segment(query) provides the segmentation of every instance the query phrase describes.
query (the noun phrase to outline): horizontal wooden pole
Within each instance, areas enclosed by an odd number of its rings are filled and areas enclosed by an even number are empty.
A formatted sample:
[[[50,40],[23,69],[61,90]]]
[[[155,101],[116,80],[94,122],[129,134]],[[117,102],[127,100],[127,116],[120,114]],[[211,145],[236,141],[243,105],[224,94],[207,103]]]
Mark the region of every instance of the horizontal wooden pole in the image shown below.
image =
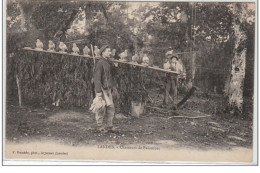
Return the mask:
[[[188,51],[190,52],[184,52],[174,53],[172,53],[176,55],[185,54],[198,52],[200,51]]]
[[[79,43],[88,39],[80,39],[78,40],[74,40],[67,42],[63,42],[66,43]]]
[[[30,47],[24,47],[26,48],[22,48],[25,50],[39,52],[51,53],[55,54],[68,55],[74,56],[77,57],[94,58],[93,57],[84,55],[79,55],[67,53],[54,51],[43,50],[28,48]]]
[[[110,59],[110,61],[117,63],[119,63],[131,65],[140,67],[159,71],[166,73],[170,73],[175,75],[179,75],[180,74],[175,71],[167,70],[157,67],[154,67],[146,65],[130,62],[127,62],[118,60],[114,60]],[[68,55],[77,57],[81,57],[94,59],[93,57],[84,55],[79,55],[68,53],[52,51],[43,50],[33,49],[29,47],[25,47],[24,49],[23,47],[23,50],[39,52],[51,53],[55,54]],[[96,57],[95,57],[95,59],[100,59]]]

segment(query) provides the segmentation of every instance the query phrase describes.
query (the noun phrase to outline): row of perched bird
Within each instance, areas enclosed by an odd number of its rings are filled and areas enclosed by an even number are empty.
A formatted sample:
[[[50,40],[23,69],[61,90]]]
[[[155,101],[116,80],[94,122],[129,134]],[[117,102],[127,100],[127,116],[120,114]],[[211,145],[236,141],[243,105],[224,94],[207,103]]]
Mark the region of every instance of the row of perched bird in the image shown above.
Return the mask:
[[[62,42],[60,42],[59,45],[60,52],[67,52],[68,50],[67,45]],[[48,47],[48,51],[55,51],[55,43],[52,42],[54,41],[49,40]],[[76,44],[77,43],[73,43],[72,52],[73,50],[72,54],[74,54],[78,55],[80,51]],[[43,50],[43,44],[40,39],[37,39],[36,44],[36,49],[41,50]],[[89,46],[85,46],[83,50],[83,54],[85,55],[89,55],[90,51],[91,50],[87,47]],[[99,55],[98,52],[99,50],[96,45],[95,48],[94,46],[95,50],[94,52],[96,57],[97,56]]]
[[[119,54],[120,59],[118,60],[124,61],[128,61],[128,50],[125,50],[125,51]],[[59,47],[60,51],[58,52],[62,52],[64,53],[68,51],[67,45],[62,42],[59,43]],[[141,60],[143,65],[149,65],[149,57],[146,55],[148,54],[144,54]],[[73,43],[72,52],[73,50],[72,54],[79,55],[80,50],[79,49],[76,44],[77,43]],[[53,41],[49,40],[48,47],[48,51],[55,51],[55,44]],[[40,39],[37,39],[36,44],[36,49],[41,50],[43,50],[43,44]],[[98,47],[99,46],[94,46],[94,50],[93,50],[95,58],[100,56],[100,51]],[[89,56],[91,50],[90,49],[88,46],[85,46],[83,50],[83,55],[88,56]],[[132,62],[137,63],[140,59],[139,55],[135,54],[136,55],[132,56]],[[111,54],[113,58],[114,57],[116,52],[116,49],[113,49]]]
[[[183,66],[181,63],[180,65],[177,59],[177,62],[175,58],[173,58],[173,59],[164,63],[163,68],[167,70],[180,71],[182,71]],[[143,54],[143,57],[141,57],[137,54],[135,54],[131,59],[133,63],[137,63],[140,61],[140,57],[143,65],[149,65],[150,60],[147,54]],[[119,54],[120,59],[118,60],[124,61],[128,61],[128,50],[125,50],[125,51]],[[60,42],[59,45],[60,52],[61,52],[65,53],[68,49],[66,45],[62,42]],[[73,50],[72,54],[79,55],[80,50],[79,49],[76,44],[77,43],[73,43],[72,52]],[[50,39],[48,46],[48,51],[55,51],[55,44]],[[36,44],[36,49],[41,50],[43,50],[43,44],[38,38]],[[94,46],[94,53],[95,57],[100,57],[100,51],[98,47],[96,46]],[[89,46],[85,46],[83,50],[83,55],[88,56],[89,56],[90,50],[88,47]],[[115,57],[116,49],[113,49],[110,56]],[[169,52],[166,53],[172,54],[174,53],[169,51]]]

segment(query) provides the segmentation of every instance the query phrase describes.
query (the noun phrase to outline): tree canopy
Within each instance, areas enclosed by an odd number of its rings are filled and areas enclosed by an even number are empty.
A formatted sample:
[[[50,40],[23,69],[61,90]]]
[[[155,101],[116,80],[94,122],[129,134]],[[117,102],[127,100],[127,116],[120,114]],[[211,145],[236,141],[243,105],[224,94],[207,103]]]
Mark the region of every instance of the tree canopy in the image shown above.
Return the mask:
[[[71,0],[64,1],[42,0],[7,0],[7,48],[12,52],[16,47],[31,46],[35,44],[36,38],[40,38],[47,47],[48,40],[63,41],[69,44],[75,40],[82,40],[79,44],[80,48],[88,44],[100,46],[108,43],[119,52],[129,49],[130,55],[139,52],[146,51],[149,55],[155,65],[162,65],[165,52],[171,47],[176,52],[191,52],[191,53],[180,55],[183,60],[188,72],[191,77],[195,78],[195,84],[207,91],[217,90],[218,93],[223,93],[225,84],[229,76],[232,62],[235,54],[233,50],[246,48],[248,50],[246,54],[246,64],[250,64],[254,58],[254,47],[255,17],[255,3],[209,2],[112,2]],[[243,43],[236,46],[237,35],[234,27],[237,22],[241,30],[247,37]],[[252,88],[253,70],[246,67],[246,77],[245,84],[251,87],[244,88]],[[214,80],[219,78],[218,83]]]

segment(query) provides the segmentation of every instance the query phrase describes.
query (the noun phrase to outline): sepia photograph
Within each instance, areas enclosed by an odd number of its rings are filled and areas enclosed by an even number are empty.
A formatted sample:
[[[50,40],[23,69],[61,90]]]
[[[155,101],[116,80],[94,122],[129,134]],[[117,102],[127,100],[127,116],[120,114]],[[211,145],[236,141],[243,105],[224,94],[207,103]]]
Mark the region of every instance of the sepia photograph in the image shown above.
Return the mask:
[[[53,165],[57,162],[68,164],[94,164],[101,161],[104,165],[113,163],[124,164],[150,163],[177,165],[188,164],[257,165],[257,159],[257,79],[257,1],[127,1],[50,0],[5,0],[3,4],[3,51],[3,165],[49,165]]]

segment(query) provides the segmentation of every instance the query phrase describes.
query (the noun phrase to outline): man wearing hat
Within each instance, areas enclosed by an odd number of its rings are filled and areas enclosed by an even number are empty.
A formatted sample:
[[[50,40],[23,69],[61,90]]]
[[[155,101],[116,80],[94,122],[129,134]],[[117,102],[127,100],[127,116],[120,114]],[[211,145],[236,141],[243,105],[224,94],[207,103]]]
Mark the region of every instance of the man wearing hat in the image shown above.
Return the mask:
[[[177,109],[177,103],[176,105],[177,96],[178,78],[176,75],[173,75],[169,73],[166,74],[165,85],[165,91],[163,103],[163,107],[167,106],[169,101],[169,96],[172,100],[174,105],[168,106],[173,109]],[[171,51],[166,52],[165,57],[166,55],[166,61],[168,61],[170,65],[170,69],[179,73],[179,74],[183,74],[184,73],[184,69],[183,64],[179,62],[179,58],[177,54],[174,54],[173,50],[169,50]]]
[[[113,87],[112,73],[111,71],[112,65],[110,61],[109,60],[111,54],[111,50],[109,46],[105,45],[100,48],[100,53],[101,57],[100,58],[96,64],[94,72],[94,82],[95,88],[96,98],[102,99],[106,102],[105,108],[100,111],[96,112],[96,116],[95,116],[99,131],[104,132],[110,131],[114,131],[115,129],[113,126],[113,120],[115,112],[115,109],[112,96],[111,90]],[[107,122],[107,126],[106,128],[103,124],[103,120],[106,116]]]

